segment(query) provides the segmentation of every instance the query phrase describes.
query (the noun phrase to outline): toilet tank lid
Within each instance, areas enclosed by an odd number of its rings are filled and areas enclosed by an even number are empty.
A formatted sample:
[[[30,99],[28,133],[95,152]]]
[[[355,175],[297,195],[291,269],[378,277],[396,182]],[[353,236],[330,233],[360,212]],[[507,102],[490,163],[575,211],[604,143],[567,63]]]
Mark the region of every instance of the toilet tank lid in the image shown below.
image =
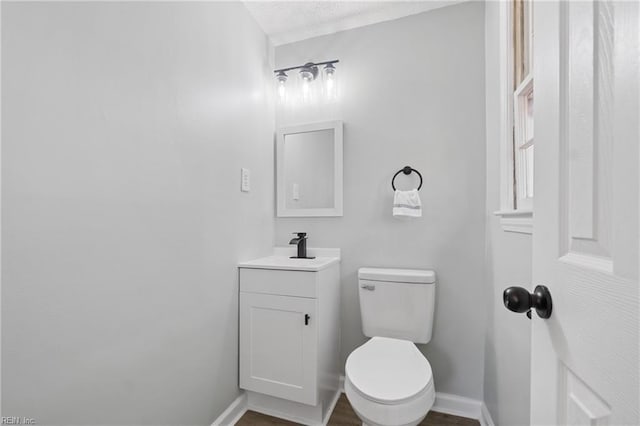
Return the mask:
[[[417,283],[421,283],[428,284],[435,283],[435,272],[432,270],[397,269],[383,268],[374,268],[364,267],[359,269],[357,278],[366,280],[390,282]]]

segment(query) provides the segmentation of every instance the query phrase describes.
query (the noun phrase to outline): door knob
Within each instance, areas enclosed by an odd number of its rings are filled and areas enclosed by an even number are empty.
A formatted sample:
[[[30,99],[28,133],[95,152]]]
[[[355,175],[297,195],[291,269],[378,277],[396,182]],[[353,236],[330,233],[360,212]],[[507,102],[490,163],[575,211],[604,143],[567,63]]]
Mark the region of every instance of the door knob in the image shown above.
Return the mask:
[[[521,287],[510,287],[504,290],[503,295],[503,302],[506,308],[514,312],[521,313],[526,312],[528,317],[531,318],[531,308],[534,308],[540,318],[546,319],[551,316],[552,308],[552,300],[551,295],[547,287],[542,285],[535,286],[534,293],[529,293],[529,291]]]

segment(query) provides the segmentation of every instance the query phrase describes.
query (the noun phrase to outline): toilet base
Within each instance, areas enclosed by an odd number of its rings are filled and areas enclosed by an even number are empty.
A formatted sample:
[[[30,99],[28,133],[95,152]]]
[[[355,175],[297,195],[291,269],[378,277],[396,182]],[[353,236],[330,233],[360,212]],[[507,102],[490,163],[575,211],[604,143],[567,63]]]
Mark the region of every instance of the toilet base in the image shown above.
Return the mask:
[[[426,415],[417,420],[409,423],[394,425],[395,426],[415,426],[419,425],[426,416]],[[371,422],[369,419],[369,422],[364,421],[362,422],[362,426],[389,426],[387,425],[382,425],[377,423]],[[356,413],[361,420],[363,418],[361,414],[357,412]]]
[[[419,425],[426,416],[425,414],[425,416],[419,419],[418,421],[409,423],[404,425],[396,425],[399,426],[415,426]],[[374,423],[367,423],[363,422],[362,425],[363,426],[381,426]]]
[[[435,401],[435,390],[432,385],[414,399],[395,405],[380,404],[370,400],[361,395],[354,387],[347,375],[344,386],[346,395],[356,415],[363,421],[363,425],[368,426],[416,426],[425,418]]]

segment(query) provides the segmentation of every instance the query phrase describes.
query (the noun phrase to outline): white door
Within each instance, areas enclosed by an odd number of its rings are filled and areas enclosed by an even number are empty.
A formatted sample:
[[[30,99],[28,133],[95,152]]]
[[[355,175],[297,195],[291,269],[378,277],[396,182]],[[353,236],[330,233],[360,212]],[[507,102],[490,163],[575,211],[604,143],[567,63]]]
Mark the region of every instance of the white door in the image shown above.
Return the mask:
[[[302,403],[314,405],[317,403],[317,324],[315,299],[240,292],[240,387],[245,389]]]
[[[534,50],[535,130],[536,136],[533,283],[547,285],[553,298],[552,316],[545,320],[533,313],[531,376],[531,419],[533,425],[640,425],[638,279],[639,111],[639,1],[537,1],[534,6]]]

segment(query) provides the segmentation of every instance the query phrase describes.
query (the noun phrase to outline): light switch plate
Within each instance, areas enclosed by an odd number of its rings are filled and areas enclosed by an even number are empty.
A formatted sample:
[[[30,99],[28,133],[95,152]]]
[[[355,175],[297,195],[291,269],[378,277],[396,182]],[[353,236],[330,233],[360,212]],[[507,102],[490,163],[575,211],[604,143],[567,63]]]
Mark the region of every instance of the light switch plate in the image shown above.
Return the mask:
[[[244,192],[249,192],[250,190],[250,170],[245,168],[241,168],[241,191]]]

